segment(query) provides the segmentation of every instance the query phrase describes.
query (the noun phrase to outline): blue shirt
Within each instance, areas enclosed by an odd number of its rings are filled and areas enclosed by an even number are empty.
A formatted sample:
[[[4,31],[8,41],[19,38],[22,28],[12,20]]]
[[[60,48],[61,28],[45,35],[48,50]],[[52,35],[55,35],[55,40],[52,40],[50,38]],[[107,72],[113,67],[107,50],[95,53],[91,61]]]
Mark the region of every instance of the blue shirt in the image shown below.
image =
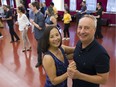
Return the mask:
[[[34,35],[36,39],[37,40],[41,39],[43,35],[45,28],[45,21],[44,16],[39,10],[39,12],[35,14],[34,22],[39,25],[42,29],[41,30],[39,29],[35,26],[34,27]]]

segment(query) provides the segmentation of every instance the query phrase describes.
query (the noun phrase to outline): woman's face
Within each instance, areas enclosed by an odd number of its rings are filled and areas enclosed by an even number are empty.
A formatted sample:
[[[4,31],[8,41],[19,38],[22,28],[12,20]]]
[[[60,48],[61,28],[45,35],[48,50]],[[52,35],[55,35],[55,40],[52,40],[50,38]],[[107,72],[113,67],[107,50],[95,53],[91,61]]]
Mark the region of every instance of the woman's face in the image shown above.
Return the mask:
[[[57,29],[55,28],[53,28],[50,32],[49,41],[50,47],[53,47],[58,48],[61,42],[61,36]]]

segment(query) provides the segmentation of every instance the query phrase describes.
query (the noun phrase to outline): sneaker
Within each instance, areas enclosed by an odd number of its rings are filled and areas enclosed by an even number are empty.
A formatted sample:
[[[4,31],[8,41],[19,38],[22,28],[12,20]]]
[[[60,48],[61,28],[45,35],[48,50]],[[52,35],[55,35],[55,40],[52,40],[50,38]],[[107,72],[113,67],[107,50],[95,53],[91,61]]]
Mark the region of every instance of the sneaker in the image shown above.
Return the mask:
[[[66,38],[61,39],[64,40],[66,40]]]
[[[27,50],[27,51],[31,51],[32,50],[30,46]]]
[[[2,36],[0,36],[0,39],[4,37]]]
[[[26,52],[25,48],[24,50],[23,48],[22,52]]]
[[[10,43],[13,43],[15,41],[10,41]]]
[[[66,40],[69,40],[71,38],[66,38]]]
[[[14,42],[16,42],[20,41],[20,39],[18,39]]]

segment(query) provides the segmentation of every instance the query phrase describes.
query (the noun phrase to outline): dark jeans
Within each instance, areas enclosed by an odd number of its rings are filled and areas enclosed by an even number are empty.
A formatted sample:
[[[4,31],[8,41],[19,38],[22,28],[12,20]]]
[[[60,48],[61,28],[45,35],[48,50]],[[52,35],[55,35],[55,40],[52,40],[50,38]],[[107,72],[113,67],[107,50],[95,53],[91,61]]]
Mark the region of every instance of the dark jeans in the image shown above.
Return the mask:
[[[41,63],[42,61],[42,56],[41,43],[41,37],[40,39],[36,39],[37,41],[37,50],[38,58],[37,59],[38,63]]]
[[[14,37],[17,39],[15,40],[19,40],[19,38],[15,31],[14,30],[13,23],[8,22],[10,23],[8,23],[9,29],[9,30],[11,37],[11,41],[14,41]]]
[[[101,32],[101,20],[98,20],[97,22],[97,26],[95,34],[95,38],[103,38],[103,36]]]
[[[63,33],[64,31],[64,37],[66,37],[66,33],[69,38],[70,36],[69,31],[70,23],[68,24],[64,24],[64,28]]]

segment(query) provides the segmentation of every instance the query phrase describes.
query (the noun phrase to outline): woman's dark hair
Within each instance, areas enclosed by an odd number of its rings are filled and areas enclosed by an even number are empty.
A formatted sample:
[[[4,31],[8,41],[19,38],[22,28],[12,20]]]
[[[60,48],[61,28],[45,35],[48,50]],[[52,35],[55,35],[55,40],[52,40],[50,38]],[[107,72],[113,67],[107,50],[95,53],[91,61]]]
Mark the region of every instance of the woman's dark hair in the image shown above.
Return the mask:
[[[39,2],[36,1],[31,3],[33,7],[35,7],[39,10],[40,9]]]
[[[51,1],[50,5],[54,6],[54,3],[52,2]]]
[[[20,10],[20,12],[25,13],[25,8],[22,6],[18,6],[18,10]]]
[[[102,2],[98,2],[100,6],[102,6]]]
[[[44,53],[47,52],[50,45],[49,44],[50,31],[55,28],[56,29],[57,29],[61,37],[61,34],[58,29],[58,28],[54,26],[55,27],[51,26],[50,26],[46,28],[43,35],[41,43],[42,52]],[[61,42],[59,46],[60,47],[62,43],[62,40],[61,41]],[[62,39],[62,37],[60,38]]]
[[[85,4],[86,4],[86,1],[81,1]]]
[[[51,15],[50,16],[54,15],[54,11],[52,7],[50,5],[47,10],[49,11],[47,12]]]

